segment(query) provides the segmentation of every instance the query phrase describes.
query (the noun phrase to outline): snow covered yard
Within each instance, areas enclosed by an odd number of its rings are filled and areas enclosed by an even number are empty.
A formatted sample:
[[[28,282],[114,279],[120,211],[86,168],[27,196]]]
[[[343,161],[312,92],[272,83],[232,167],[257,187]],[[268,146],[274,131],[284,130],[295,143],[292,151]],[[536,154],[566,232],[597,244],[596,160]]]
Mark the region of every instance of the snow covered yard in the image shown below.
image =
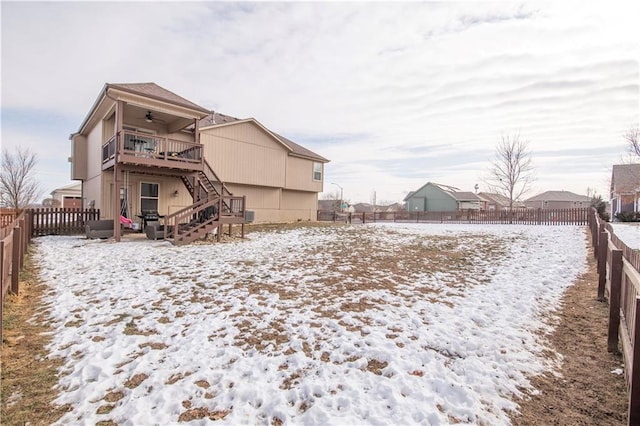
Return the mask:
[[[547,316],[557,307],[562,293],[586,267],[586,239],[584,227],[561,227],[490,225],[375,224],[354,226],[308,227],[288,231],[251,233],[247,242],[176,247],[165,242],[135,241],[116,243],[69,237],[47,237],[34,240],[42,279],[49,284],[46,313],[54,329],[50,355],[64,358],[57,403],[73,407],[60,421],[63,425],[104,421],[133,425],[218,422],[240,424],[509,424],[508,410],[515,410],[523,389],[531,390],[526,376],[552,368],[557,358],[548,356],[543,334],[550,329]]]
[[[640,223],[634,222],[611,222],[614,232],[629,248],[636,249],[640,249]]]

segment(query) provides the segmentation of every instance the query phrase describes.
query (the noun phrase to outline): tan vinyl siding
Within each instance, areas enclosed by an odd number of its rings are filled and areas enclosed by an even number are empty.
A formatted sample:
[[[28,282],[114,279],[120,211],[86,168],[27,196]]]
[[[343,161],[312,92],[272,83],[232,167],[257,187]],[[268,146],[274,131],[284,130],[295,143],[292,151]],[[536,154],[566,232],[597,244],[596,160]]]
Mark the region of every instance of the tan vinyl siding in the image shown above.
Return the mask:
[[[231,192],[236,196],[246,196],[247,210],[268,209],[279,209],[280,207],[281,190],[279,188],[265,187],[261,187],[245,185],[229,184],[228,187]]]
[[[102,156],[103,134],[103,123],[99,122],[89,133],[87,137],[87,178],[90,179],[101,174],[102,170]]]
[[[88,178],[87,163],[87,138],[81,135],[74,135],[72,139],[72,152],[71,175],[71,180],[84,180]]]
[[[314,181],[313,174],[314,161],[290,156],[287,158],[286,179],[286,188],[289,189],[307,191],[322,192],[323,188],[323,179],[319,181]],[[324,166],[322,163],[318,163],[322,168],[322,179],[324,176]]]
[[[158,210],[161,215],[167,215],[190,205],[193,203],[190,195],[180,178],[152,175],[148,175],[129,173],[128,179],[124,173],[122,176],[122,186],[128,188],[129,206],[129,212],[130,218],[136,222],[141,222],[137,215],[141,215],[140,197],[141,182],[158,184]],[[112,208],[113,194],[112,190],[113,176],[113,172],[105,172],[104,190],[103,205],[101,215],[105,218],[112,218]],[[177,190],[178,194],[174,195]]]
[[[115,135],[115,114],[108,119],[103,121],[103,141],[105,142]]]
[[[277,188],[231,184],[227,186],[235,196],[246,196],[246,200],[247,204],[246,209],[254,212],[254,223],[284,222],[316,220],[317,214],[317,193],[311,192],[281,190]]]
[[[282,199],[281,208],[287,210],[317,210],[317,193],[311,192],[296,191],[284,190],[282,193]]]
[[[251,122],[242,124],[205,129],[201,134],[201,142],[204,146],[205,158],[224,182],[277,187],[285,187],[285,172],[287,152],[285,148],[270,135]]]
[[[94,208],[103,210],[103,206],[101,194],[102,184],[102,175],[98,175],[87,180],[83,183],[84,208],[91,208],[91,203],[93,200]]]

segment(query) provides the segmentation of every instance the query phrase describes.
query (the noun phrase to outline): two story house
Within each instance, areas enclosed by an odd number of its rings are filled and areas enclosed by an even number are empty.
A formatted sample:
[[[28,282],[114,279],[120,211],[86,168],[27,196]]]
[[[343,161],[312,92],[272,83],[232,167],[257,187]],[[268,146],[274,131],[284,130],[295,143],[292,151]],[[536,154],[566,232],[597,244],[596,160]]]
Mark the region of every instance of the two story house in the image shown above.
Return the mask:
[[[84,207],[100,208],[103,217],[118,223],[121,217],[141,223],[147,214],[155,214],[172,226],[175,241],[188,242],[222,224],[245,223],[246,212],[252,212],[254,222],[266,222],[315,219],[318,192],[323,190],[324,165],[328,160],[267,129],[255,119],[241,120],[215,113],[153,83],[106,84],[76,133],[72,134],[71,179],[81,181]],[[201,218],[195,230],[187,230],[183,223],[194,222],[195,218]],[[120,240],[120,226],[114,226],[116,240]]]

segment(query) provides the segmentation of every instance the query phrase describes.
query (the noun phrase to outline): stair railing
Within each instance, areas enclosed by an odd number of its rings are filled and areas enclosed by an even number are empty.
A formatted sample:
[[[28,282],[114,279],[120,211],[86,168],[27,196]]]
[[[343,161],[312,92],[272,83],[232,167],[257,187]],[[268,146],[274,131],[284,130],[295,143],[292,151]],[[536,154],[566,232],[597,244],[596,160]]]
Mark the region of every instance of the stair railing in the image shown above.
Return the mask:
[[[202,219],[206,209],[219,204],[220,198],[215,196],[212,200],[206,199],[198,201],[192,205],[179,210],[164,217],[164,235],[165,239],[172,238],[175,240],[182,230],[191,224],[196,224],[198,220]],[[214,220],[217,220],[220,210],[220,206],[218,206]]]

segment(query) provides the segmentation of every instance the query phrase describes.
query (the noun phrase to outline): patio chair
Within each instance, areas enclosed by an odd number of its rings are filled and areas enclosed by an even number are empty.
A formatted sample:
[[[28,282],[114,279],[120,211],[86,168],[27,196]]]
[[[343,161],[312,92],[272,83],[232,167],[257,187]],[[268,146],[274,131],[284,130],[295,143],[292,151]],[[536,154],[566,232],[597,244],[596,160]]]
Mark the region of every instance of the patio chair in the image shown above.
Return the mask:
[[[164,229],[165,229],[164,225],[161,225],[159,221],[148,221],[145,230],[146,235],[148,239],[155,240],[160,239],[164,239]]]

